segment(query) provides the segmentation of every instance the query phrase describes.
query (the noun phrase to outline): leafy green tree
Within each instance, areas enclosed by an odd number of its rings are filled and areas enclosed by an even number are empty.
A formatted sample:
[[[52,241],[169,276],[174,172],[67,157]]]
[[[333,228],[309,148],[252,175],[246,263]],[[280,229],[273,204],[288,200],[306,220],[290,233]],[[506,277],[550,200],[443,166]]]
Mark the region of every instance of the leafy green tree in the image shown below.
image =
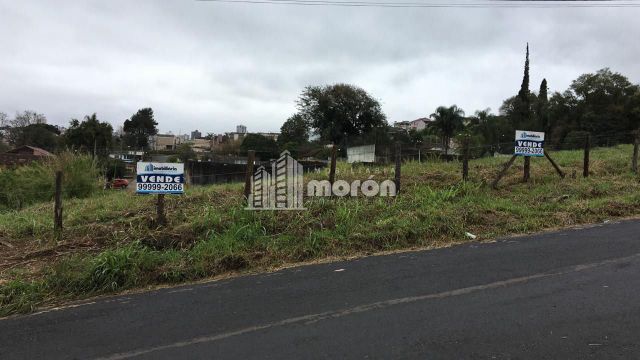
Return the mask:
[[[157,127],[158,123],[154,120],[154,114],[152,108],[144,108],[139,110],[129,119],[125,121],[123,126],[124,138],[127,145],[137,149],[140,148],[148,148],[148,140],[150,136],[156,135],[158,131]]]
[[[409,136],[409,143],[415,147],[418,147],[423,143],[424,139],[423,135],[423,131],[419,131],[415,129],[411,129],[408,134]]]
[[[81,122],[76,119],[70,120],[70,125],[63,137],[66,145],[73,148],[85,150],[95,155],[106,156],[109,152],[113,138],[113,128],[109,123],[99,121],[95,112],[94,114],[85,116],[83,121]]]
[[[105,158],[101,158],[98,164],[108,181],[110,181],[116,178],[123,178],[126,174],[126,164],[121,160],[107,157]]]
[[[240,150],[243,155],[246,155],[248,150],[255,150],[257,158],[264,159],[277,158],[279,155],[279,148],[277,143],[273,139],[257,134],[247,134],[244,138],[240,146]]]
[[[595,145],[602,145],[613,144],[619,141],[631,141],[630,131],[638,129],[640,125],[640,87],[630,82],[626,77],[607,68],[603,68],[595,73],[584,74],[578,77],[564,93],[554,93],[549,102],[549,114],[553,141],[561,142],[566,135],[573,132],[571,143],[579,132],[585,131],[599,135],[593,139]]]
[[[537,96],[533,92],[529,92],[529,99],[526,103],[517,95],[505,99],[499,110],[499,115],[503,116],[510,121],[514,129],[535,130],[537,127],[537,121],[533,115],[537,105]]]
[[[305,120],[301,114],[295,114],[285,121],[280,130],[280,134],[278,138],[278,142],[281,146],[285,144],[292,144],[296,145],[303,144],[308,142],[310,129],[308,124]]]
[[[600,70],[594,74],[583,74],[571,83],[570,89],[578,100],[578,110],[581,120],[580,127],[584,130],[600,134],[604,132],[617,132],[633,128],[635,124],[631,123],[625,113],[627,103],[639,90],[638,86],[630,83],[626,77],[618,73],[613,73],[610,69],[606,68]]]
[[[558,147],[561,145],[564,138],[572,129],[579,129],[578,123],[579,123],[577,112],[578,100],[574,95],[574,94],[567,90],[563,93],[555,92],[549,100],[549,107],[548,111],[549,115],[549,134],[546,134],[545,143],[549,146],[554,147]]]
[[[446,156],[448,153],[451,140],[457,132],[463,129],[464,111],[456,105],[449,106],[451,107],[439,106],[431,116],[434,120],[430,125],[436,130],[440,137],[442,142],[442,146]]]
[[[27,110],[16,114],[15,118],[9,122],[11,126],[16,128],[21,127],[25,127],[29,125],[40,124],[46,124],[47,122],[45,115],[36,112],[34,111]]]
[[[529,90],[529,71],[530,67],[529,54],[529,47],[527,42],[523,79],[517,96],[512,101],[512,110],[509,114],[509,117],[512,123],[515,128],[521,128],[526,130],[533,126],[531,106],[532,106],[532,95]]]
[[[3,112],[0,112],[0,128],[4,128],[9,126],[9,119],[7,114]]]
[[[39,147],[49,151],[53,151],[57,148],[58,144],[60,132],[57,127],[46,124],[47,120],[45,116],[34,111],[27,110],[16,114],[15,118],[10,120],[4,115],[2,120],[3,126],[6,130],[6,139],[9,144],[15,147],[26,145]]]
[[[60,132],[57,127],[43,123],[35,123],[20,127],[13,127],[9,129],[7,139],[13,147],[17,147],[25,145],[38,147],[50,151],[55,151],[58,145]]]
[[[536,108],[536,116],[538,120],[537,126],[535,130],[540,130],[548,132],[549,128],[549,116],[548,109],[549,105],[548,96],[548,89],[547,80],[543,79],[540,85],[540,89],[537,97]]]
[[[243,140],[234,140],[230,138],[226,135],[223,135],[222,139],[222,143],[214,148],[214,153],[220,155],[238,155],[240,151],[240,147]]]
[[[469,132],[476,137],[473,141],[481,143],[479,154],[488,154],[493,156],[495,152],[507,153],[513,151],[513,140],[514,128],[508,119],[503,116],[498,116],[491,113],[491,109],[487,109],[476,111],[474,115],[470,118],[470,122],[467,127]]]
[[[0,112],[0,130],[7,130],[9,127],[9,119],[6,113],[2,112]],[[8,151],[10,148],[6,142],[5,136],[6,138],[6,136],[4,131],[0,131],[0,153]]]
[[[461,145],[468,141],[469,150],[468,155],[469,153],[470,158],[476,158],[480,157],[485,154],[484,140],[483,136],[473,132],[470,128],[465,128],[462,132],[457,134],[454,136],[456,143]],[[461,146],[460,150],[460,154],[462,154],[463,149]]]
[[[518,96],[523,102],[527,102],[528,101],[529,89],[529,69],[530,65],[529,58],[529,49],[528,42],[526,48],[526,53],[524,69],[524,73],[522,82],[521,87],[519,91]]]
[[[184,162],[186,162],[190,160],[195,160],[197,157],[197,155],[190,144],[186,143],[185,143],[178,145],[176,151],[177,151],[177,155],[180,160]]]
[[[337,84],[324,86],[310,86],[305,88],[297,102],[297,106],[301,116],[319,135],[322,141],[331,142],[335,144],[346,144],[349,138],[357,137],[367,133],[374,129],[387,126],[386,117],[382,111],[380,103],[368,94],[364,89],[348,84]]]

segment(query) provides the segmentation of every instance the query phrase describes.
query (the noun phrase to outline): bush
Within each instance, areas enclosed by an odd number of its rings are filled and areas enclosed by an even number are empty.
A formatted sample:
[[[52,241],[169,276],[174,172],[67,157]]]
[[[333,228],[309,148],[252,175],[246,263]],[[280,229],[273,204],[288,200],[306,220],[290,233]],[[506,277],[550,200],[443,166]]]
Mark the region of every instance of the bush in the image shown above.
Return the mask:
[[[99,189],[98,177],[99,173],[96,163],[89,155],[77,155],[70,153],[62,153],[54,158],[44,161],[33,163],[13,169],[0,170],[0,180],[3,185],[0,191],[0,209],[19,209],[26,205],[53,200],[55,192],[55,174],[58,169],[63,170],[63,197],[68,198],[82,198],[90,196],[95,190]]]
[[[115,178],[123,178],[126,174],[126,165],[124,161],[118,159],[106,158],[100,162],[100,167],[103,171],[105,176],[109,181]]]

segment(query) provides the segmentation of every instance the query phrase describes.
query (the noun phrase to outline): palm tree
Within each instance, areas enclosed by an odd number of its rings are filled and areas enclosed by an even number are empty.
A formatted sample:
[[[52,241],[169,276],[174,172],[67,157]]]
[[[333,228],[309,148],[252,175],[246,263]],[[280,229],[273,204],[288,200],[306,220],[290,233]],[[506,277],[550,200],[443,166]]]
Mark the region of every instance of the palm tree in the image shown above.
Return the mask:
[[[492,115],[491,114],[491,108],[487,108],[483,110],[476,110],[474,118],[477,119],[477,124],[483,124],[487,123],[489,119]]]
[[[84,121],[86,122],[88,126],[90,131],[88,132],[90,136],[90,138],[86,140],[88,141],[92,141],[89,139],[93,139],[93,156],[96,157],[97,151],[97,137],[96,128],[99,124],[99,121],[96,113],[91,114],[93,115],[87,115],[84,117]]]
[[[432,125],[438,132],[441,138],[445,154],[447,156],[451,140],[457,131],[463,127],[464,111],[456,105],[449,106],[451,107],[439,106],[431,116],[434,120]]]

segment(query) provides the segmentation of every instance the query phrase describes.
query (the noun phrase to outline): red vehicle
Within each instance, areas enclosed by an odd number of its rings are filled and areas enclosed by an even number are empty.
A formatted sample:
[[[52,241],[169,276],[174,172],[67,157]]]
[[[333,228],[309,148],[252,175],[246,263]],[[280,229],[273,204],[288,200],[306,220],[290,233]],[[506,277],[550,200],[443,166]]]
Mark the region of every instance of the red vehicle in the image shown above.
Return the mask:
[[[124,179],[120,179],[116,178],[106,184],[106,188],[118,189],[122,189],[123,190],[127,188],[129,184],[128,180]]]

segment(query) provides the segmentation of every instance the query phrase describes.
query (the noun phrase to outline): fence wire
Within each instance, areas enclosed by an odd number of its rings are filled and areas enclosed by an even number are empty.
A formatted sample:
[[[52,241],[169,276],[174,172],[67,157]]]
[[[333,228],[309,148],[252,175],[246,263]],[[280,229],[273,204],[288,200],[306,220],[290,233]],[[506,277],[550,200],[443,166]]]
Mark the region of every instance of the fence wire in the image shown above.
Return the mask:
[[[637,131],[624,131],[623,132],[589,135],[590,150],[597,148],[623,144],[631,144],[636,142]],[[241,171],[221,172],[209,174],[188,174],[184,176],[193,183],[200,185],[201,180],[212,180],[216,183],[228,183],[227,178],[240,182],[246,174],[246,170]],[[401,148],[401,159],[404,160],[420,158],[424,161],[431,161],[433,156],[443,156],[443,150],[405,144]],[[307,147],[290,149],[291,152],[323,152],[325,156],[311,160],[316,162],[317,168],[323,168],[328,172],[330,165],[330,157],[331,149],[326,145],[318,145],[314,148]],[[485,155],[493,150],[497,155],[513,155],[513,153],[501,153],[497,150],[514,145],[515,141],[506,141],[497,143],[473,145],[468,146],[467,150],[472,153],[479,152]],[[29,190],[17,189],[9,195],[13,200],[25,195],[34,195],[52,199],[55,194],[53,177],[50,184],[51,189],[41,190]],[[392,163],[395,158],[395,144],[384,144],[378,148],[378,144],[372,144],[376,146],[376,152],[384,153],[376,158],[388,159],[387,164]],[[559,144],[559,139],[545,139],[545,152],[567,150],[565,146]],[[461,160],[463,156],[463,148],[458,146],[452,149],[451,158]],[[63,186],[63,193],[87,190],[87,186]],[[573,150],[579,150],[584,148],[587,136],[577,138]],[[278,152],[256,149],[254,153],[259,154],[277,155]],[[344,160],[347,156],[346,149],[350,146],[345,144],[337,147],[346,150],[337,158]],[[188,161],[185,170],[189,171],[189,163],[210,163],[206,160],[199,161]],[[266,164],[278,157],[274,156],[265,160],[261,159],[259,163]],[[110,148],[97,148],[97,152],[114,150]],[[234,166],[246,168],[247,164],[233,164]],[[469,160],[480,157],[470,155]],[[8,202],[9,199],[0,199]],[[632,155],[630,154],[630,165]],[[96,187],[100,185],[97,181]],[[102,185],[106,184],[105,180]]]

